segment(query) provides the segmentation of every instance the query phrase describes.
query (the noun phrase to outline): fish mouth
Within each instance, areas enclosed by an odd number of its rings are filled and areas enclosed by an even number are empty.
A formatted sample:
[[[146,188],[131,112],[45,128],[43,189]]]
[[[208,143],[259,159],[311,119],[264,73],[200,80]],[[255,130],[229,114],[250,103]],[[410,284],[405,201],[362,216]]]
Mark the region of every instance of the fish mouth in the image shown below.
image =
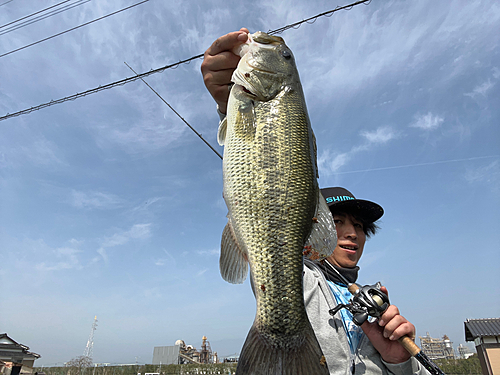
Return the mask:
[[[243,91],[244,92],[248,95],[253,97],[257,97],[257,95],[245,87],[246,86],[240,85]]]

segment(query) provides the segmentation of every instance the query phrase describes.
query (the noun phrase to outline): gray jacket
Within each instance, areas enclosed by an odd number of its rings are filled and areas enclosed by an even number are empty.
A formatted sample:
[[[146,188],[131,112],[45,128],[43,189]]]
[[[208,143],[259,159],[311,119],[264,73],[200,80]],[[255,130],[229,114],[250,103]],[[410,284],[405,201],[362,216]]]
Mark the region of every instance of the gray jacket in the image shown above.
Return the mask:
[[[430,374],[413,357],[401,364],[390,364],[383,361],[381,357],[366,336],[363,336],[355,354],[351,354],[346,333],[339,312],[333,318],[328,311],[336,306],[336,302],[323,274],[311,261],[304,259],[304,298],[309,319],[325,356],[331,375],[368,374],[373,375],[378,374],[411,375],[409,374],[424,375]]]

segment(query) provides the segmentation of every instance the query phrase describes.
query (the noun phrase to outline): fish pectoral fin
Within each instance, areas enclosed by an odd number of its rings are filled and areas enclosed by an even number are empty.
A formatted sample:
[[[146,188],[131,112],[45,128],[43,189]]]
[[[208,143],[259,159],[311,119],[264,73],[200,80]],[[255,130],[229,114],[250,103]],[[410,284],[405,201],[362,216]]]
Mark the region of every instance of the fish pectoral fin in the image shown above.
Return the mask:
[[[218,140],[219,145],[223,146],[225,142],[227,127],[227,115],[221,122],[220,120],[219,129],[218,127],[217,142]]]
[[[337,235],[334,222],[333,221],[333,217],[325,200],[325,199],[318,188],[318,201],[315,218],[313,223],[313,227],[310,235],[304,247],[304,255],[311,260],[324,259],[331,255],[337,244]]]
[[[222,234],[221,245],[221,251],[219,265],[222,278],[229,283],[238,284],[243,283],[247,276],[248,272],[248,258],[246,253],[238,243],[231,224],[230,219],[224,229]]]
[[[280,341],[273,343],[269,337],[265,337],[259,330],[258,326],[255,322],[249,332],[240,354],[236,373],[239,375],[274,375],[278,374],[283,375],[328,375],[329,373],[327,364],[314,332],[308,321],[306,328],[300,337],[295,336],[283,337]]]

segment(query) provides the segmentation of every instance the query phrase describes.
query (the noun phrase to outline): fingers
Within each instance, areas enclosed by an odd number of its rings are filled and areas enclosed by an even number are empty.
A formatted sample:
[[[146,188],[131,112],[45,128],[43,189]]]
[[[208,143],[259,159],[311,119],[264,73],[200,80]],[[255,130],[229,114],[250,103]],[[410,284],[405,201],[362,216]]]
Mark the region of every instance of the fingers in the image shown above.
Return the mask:
[[[248,38],[248,31],[245,27],[239,30],[241,31],[232,32],[220,37],[216,40],[213,43],[206,52],[206,54],[213,56],[218,54],[224,51],[230,51],[238,45],[246,42]]]
[[[230,80],[232,72],[237,66],[240,59],[240,57],[228,51],[225,51],[213,56],[206,56],[202,65],[201,69],[204,76],[213,72],[227,71],[226,77]],[[227,81],[227,78],[223,79]],[[221,81],[216,83],[222,83]],[[223,83],[229,83],[228,81]]]
[[[381,286],[380,290],[388,296],[388,291],[386,287],[385,286]]]
[[[392,341],[396,340],[405,335],[407,335],[414,340],[415,336],[415,327],[407,319],[400,315],[399,311],[397,307],[392,304],[381,317],[378,322],[379,326],[384,327],[382,334],[386,338]]]
[[[239,31],[229,33],[218,38],[207,50],[204,55],[204,60],[201,66],[201,69],[205,85],[212,96],[219,106],[220,112],[225,113],[229,94],[229,88],[228,86],[231,82],[231,77],[234,70],[237,66],[240,58],[231,51],[239,45],[247,42],[249,30],[243,27]]]

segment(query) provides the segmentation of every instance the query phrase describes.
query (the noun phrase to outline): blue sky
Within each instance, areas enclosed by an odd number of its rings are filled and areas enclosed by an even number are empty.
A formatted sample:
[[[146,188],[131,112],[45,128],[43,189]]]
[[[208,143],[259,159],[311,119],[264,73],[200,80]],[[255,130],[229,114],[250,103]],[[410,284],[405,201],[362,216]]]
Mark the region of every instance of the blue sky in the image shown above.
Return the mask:
[[[173,345],[178,338],[199,348],[204,334],[214,350],[223,356],[239,352],[255,314],[255,302],[248,283],[232,286],[221,279],[218,268],[219,243],[227,212],[222,197],[221,161],[143,83],[139,81],[0,122],[0,330],[43,356],[37,365],[60,364],[83,353],[95,314],[98,319],[94,348],[94,362],[127,363],[151,363],[154,346]],[[369,285],[379,280],[388,287],[391,300],[417,328],[417,336],[450,337],[455,347],[464,342],[465,319],[500,317],[498,213],[500,209],[500,6],[497,1],[373,1],[281,34],[295,54],[317,143],[321,186],[344,186],[360,198],[373,200],[385,208],[380,233],[367,242],[358,282]],[[141,73],[203,53],[218,36],[245,26],[253,32],[278,28],[342,5],[326,1],[255,1],[251,4],[233,1],[185,1],[180,4],[154,0],[49,41],[0,58],[0,116],[132,76],[124,61]],[[204,87],[198,60],[147,78],[148,82],[221,153],[216,141],[218,119],[214,103]],[[0,54],[4,53],[133,4],[123,0],[91,1],[55,16],[0,36]],[[58,2],[14,0],[0,7],[0,26]]]

